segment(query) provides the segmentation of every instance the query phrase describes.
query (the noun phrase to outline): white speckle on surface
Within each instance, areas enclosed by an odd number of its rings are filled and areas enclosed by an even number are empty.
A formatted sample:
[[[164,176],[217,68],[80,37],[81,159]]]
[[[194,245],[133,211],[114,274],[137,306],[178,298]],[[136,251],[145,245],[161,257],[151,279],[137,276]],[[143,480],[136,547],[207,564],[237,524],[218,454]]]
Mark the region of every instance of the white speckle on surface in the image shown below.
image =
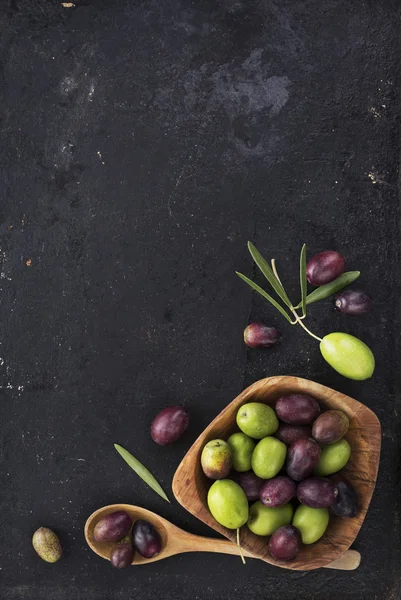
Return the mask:
[[[102,164],[104,165],[105,163],[102,159],[102,155],[100,151],[97,151],[97,154]]]
[[[89,87],[88,98],[88,100],[92,102],[93,101],[93,97],[95,90],[94,82],[92,80]]]

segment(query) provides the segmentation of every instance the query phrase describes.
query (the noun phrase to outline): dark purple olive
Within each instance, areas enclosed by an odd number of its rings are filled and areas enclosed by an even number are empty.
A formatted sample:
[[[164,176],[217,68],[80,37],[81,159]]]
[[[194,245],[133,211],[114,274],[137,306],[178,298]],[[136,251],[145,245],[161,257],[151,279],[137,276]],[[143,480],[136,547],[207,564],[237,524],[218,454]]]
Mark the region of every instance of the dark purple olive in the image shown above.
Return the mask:
[[[290,478],[296,481],[300,481],[312,475],[314,469],[318,463],[321,451],[320,447],[316,441],[311,439],[299,439],[290,446],[288,450],[287,456],[286,471]]]
[[[330,250],[319,253],[308,261],[306,271],[308,281],[315,286],[320,286],[329,283],[337,278],[345,272],[345,259],[339,252]]]
[[[105,516],[95,525],[93,533],[94,540],[97,542],[115,542],[121,540],[130,531],[132,524],[132,519],[126,512],[121,510],[122,511],[116,511]]]
[[[313,424],[312,429],[312,436],[318,443],[325,444],[331,444],[336,442],[343,438],[349,429],[349,420],[347,416],[343,411],[337,410],[328,410],[320,415]]]
[[[297,489],[297,499],[303,504],[312,508],[329,508],[333,503],[337,495],[337,491],[335,485],[330,480],[316,476],[304,480],[299,483]]]
[[[132,530],[133,544],[140,555],[145,558],[152,558],[158,555],[162,548],[162,541],[160,535],[150,522],[143,520],[139,520],[135,522]]]
[[[285,561],[294,559],[301,549],[302,547],[302,539],[299,530],[293,526],[288,525],[286,526],[282,526],[273,533],[269,541],[269,551],[273,558]]]
[[[120,569],[125,568],[131,565],[133,561],[135,553],[132,543],[129,541],[127,542],[121,543],[114,547],[111,552],[110,557],[111,564],[116,568]]]
[[[239,473],[233,471],[230,475],[230,479],[231,479],[240,485],[240,486],[244,491],[248,501],[252,502],[256,500],[259,500],[261,487],[264,482],[264,480],[255,475],[252,471],[243,472]]]
[[[331,506],[331,510],[338,516],[347,517],[351,518],[356,516],[358,512],[358,504],[356,492],[350,484],[344,480],[334,479],[334,484],[336,488],[337,492],[336,498]]]
[[[370,311],[372,304],[372,300],[366,293],[361,290],[355,289],[346,289],[336,296],[335,303],[337,309],[347,315],[359,315]]]
[[[262,323],[256,322],[258,323],[252,323],[245,328],[244,333],[244,340],[245,344],[252,348],[264,348],[274,346],[281,338],[281,334],[275,327],[268,327]]]
[[[260,499],[263,505],[270,507],[276,507],[288,503],[296,495],[296,485],[294,481],[287,476],[278,476],[265,482],[260,491]]]
[[[285,423],[281,423],[278,430],[274,435],[281,441],[288,445],[290,445],[294,442],[299,439],[304,439],[308,438],[312,436],[312,432],[310,426],[306,425],[292,425]]]
[[[310,395],[293,393],[289,395],[280,397],[276,403],[275,408],[278,418],[286,423],[294,425],[307,425],[313,422],[320,413],[320,407],[316,399]]]
[[[154,419],[151,426],[151,437],[157,444],[162,445],[170,444],[178,440],[187,429],[189,425],[189,414],[186,408],[178,406],[164,408]]]

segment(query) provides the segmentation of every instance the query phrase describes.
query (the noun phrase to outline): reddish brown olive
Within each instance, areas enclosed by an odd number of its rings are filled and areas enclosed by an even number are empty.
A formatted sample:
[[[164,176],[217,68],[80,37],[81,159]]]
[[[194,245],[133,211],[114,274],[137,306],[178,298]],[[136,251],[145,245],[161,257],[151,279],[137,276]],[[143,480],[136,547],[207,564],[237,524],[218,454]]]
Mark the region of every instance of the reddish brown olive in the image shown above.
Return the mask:
[[[344,273],[345,269],[345,259],[339,252],[330,250],[329,251],[325,251],[318,254],[308,261],[306,271],[308,281],[315,286],[320,286],[331,282]]]
[[[170,444],[178,440],[188,428],[189,424],[189,414],[186,408],[179,406],[174,406],[172,407],[167,407],[158,414],[153,421],[151,427],[151,437],[157,444],[162,445]]]
[[[270,347],[278,343],[281,338],[281,333],[276,328],[267,326],[259,322],[248,324],[244,331],[244,340],[245,344],[252,348],[265,348]]]

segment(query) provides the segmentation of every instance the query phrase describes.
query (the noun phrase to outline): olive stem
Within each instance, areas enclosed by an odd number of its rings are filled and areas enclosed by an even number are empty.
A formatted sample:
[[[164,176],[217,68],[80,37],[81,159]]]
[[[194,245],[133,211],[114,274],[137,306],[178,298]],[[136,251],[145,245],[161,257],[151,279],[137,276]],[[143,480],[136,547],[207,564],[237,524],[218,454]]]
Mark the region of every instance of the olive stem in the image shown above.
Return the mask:
[[[290,309],[293,314],[295,317],[295,323],[292,324],[298,324],[312,337],[321,342],[322,342],[322,338],[321,338],[314,334],[306,327],[302,321],[306,316],[306,314],[305,313],[302,317],[298,315],[295,308],[291,305]],[[275,259],[272,259],[271,262],[273,272],[275,276],[281,285],[282,285],[281,281],[278,275],[276,265],[275,263]]]
[[[240,528],[237,528],[237,545],[239,549],[240,554],[243,564],[246,564],[245,558],[244,558],[242,550],[240,543]]]

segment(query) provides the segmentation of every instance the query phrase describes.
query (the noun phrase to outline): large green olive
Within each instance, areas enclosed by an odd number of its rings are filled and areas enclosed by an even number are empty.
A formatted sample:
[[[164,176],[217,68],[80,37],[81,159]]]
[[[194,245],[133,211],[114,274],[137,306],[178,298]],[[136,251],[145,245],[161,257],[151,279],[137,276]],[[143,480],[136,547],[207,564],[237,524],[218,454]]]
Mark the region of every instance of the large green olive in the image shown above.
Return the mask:
[[[315,473],[320,476],[325,476],[330,475],[339,471],[347,464],[351,454],[351,448],[349,444],[344,438],[338,441],[322,448],[318,463],[315,469]]]
[[[313,508],[300,504],[296,510],[293,519],[292,523],[301,533],[303,544],[312,544],[321,538],[325,532],[329,522],[329,513],[327,508]]]
[[[245,472],[251,470],[251,459],[253,451],[255,447],[255,442],[247,435],[241,432],[233,433],[228,439],[227,442],[231,448],[232,454],[232,464],[235,471],[240,472]]]
[[[375,364],[374,355],[367,345],[357,338],[346,333],[339,332],[335,332],[325,336],[320,344],[320,351],[326,361],[338,372],[345,377],[356,380],[364,380],[370,378],[374,372]]]
[[[209,490],[207,498],[208,506],[211,513],[218,523],[230,529],[236,529],[244,525],[248,518],[248,501],[244,491],[238,484],[228,479],[215,481]]]

